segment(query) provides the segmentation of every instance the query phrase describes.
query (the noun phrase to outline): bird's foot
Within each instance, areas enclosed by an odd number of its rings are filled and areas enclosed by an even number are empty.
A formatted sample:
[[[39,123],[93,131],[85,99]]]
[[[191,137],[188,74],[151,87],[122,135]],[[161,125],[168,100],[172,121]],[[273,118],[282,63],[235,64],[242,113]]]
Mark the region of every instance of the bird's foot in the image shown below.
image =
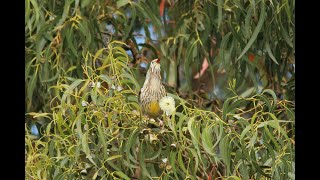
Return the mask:
[[[164,126],[164,122],[159,118],[156,119],[159,121],[159,126],[162,127]]]
[[[159,124],[162,128],[164,125],[163,121],[161,120],[160,119]]]

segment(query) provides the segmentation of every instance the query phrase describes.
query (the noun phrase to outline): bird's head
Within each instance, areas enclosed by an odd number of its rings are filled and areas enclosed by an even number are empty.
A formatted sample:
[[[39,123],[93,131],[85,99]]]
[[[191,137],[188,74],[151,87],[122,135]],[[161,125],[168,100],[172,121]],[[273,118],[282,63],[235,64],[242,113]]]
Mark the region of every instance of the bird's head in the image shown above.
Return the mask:
[[[152,72],[159,71],[160,73],[160,59],[159,58],[157,59],[152,60],[150,65],[150,69]]]
[[[146,79],[145,83],[147,83],[151,80],[149,79],[160,80],[161,80],[160,67],[160,59],[155,59],[151,61],[150,66],[148,70],[146,75]]]

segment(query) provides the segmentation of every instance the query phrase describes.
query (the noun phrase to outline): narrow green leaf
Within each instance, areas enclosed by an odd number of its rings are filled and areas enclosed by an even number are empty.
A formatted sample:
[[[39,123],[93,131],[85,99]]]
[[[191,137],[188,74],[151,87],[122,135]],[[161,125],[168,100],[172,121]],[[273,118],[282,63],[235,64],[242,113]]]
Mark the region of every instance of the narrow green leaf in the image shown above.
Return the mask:
[[[180,179],[178,177],[177,171],[178,171],[176,167],[177,158],[176,155],[177,157],[177,152],[175,151],[170,151],[169,160],[169,162],[172,168],[172,170],[176,179]]]
[[[207,126],[209,127],[205,127],[201,135],[201,136],[203,147],[207,153],[208,152],[210,155],[214,156],[215,154],[213,150],[212,137],[212,130],[211,128],[213,127]]]
[[[125,26],[124,33],[125,31],[125,34],[122,39],[123,41],[127,40],[133,30],[133,28],[136,22],[137,13],[136,12],[136,8],[132,7],[130,8],[131,12],[130,10],[131,15],[130,24],[129,26]]]
[[[107,83],[109,87],[109,89],[112,85],[112,83],[111,78],[106,75],[102,74],[98,76],[100,77],[99,78],[106,82],[107,82]]]
[[[93,61],[95,66],[96,63],[96,59],[101,55],[104,50],[106,50],[106,48],[101,48],[103,49],[99,49],[94,56]]]
[[[141,168],[141,170],[143,175],[149,177],[147,178],[152,179],[151,175],[150,175],[148,170],[147,169],[145,161],[145,154],[146,154],[145,150],[143,146],[144,146],[144,145],[143,141],[141,144],[140,142],[139,151],[139,164]]]
[[[41,83],[47,83],[51,82],[55,80],[59,77],[61,70],[62,69],[58,68],[57,73],[52,77],[48,79],[42,80]]]
[[[260,2],[261,6],[261,11],[258,23],[249,41],[243,50],[240,55],[237,59],[238,60],[247,52],[252,45],[256,39],[263,25],[265,18],[265,4],[264,0],[263,0]]]
[[[222,12],[223,0],[217,0],[218,14],[218,25],[217,29],[219,29],[221,25],[222,21]]]
[[[270,48],[270,43],[269,45],[268,39],[265,44],[265,47],[267,51],[270,58],[278,65],[279,65],[275,57],[274,57],[272,52]]]
[[[127,161],[130,162],[130,160],[134,162],[136,164],[138,164],[138,162],[132,155],[130,151],[131,149],[135,149],[135,146],[132,146],[135,144],[136,140],[137,137],[139,132],[137,127],[136,129],[132,130],[132,132],[129,137],[125,145],[125,154],[127,157]]]
[[[274,91],[270,89],[266,89],[262,91],[262,94],[266,93],[270,94],[273,98],[273,107],[274,105],[274,108],[277,103],[277,97]]]
[[[29,83],[28,82],[27,91],[27,96],[30,101],[32,101],[33,98],[32,97],[35,87],[35,86],[37,82],[38,77],[37,70],[39,68],[36,68],[36,70],[34,74],[33,74]]]
[[[104,159],[108,158],[107,157],[107,152],[108,154],[107,149],[107,145],[104,134],[102,128],[102,123],[98,123],[97,126],[99,137],[98,135],[99,140],[102,144],[102,147]]]
[[[75,46],[73,40],[74,42],[74,36],[73,32],[74,33],[72,28],[67,28],[69,29],[66,29],[64,34],[66,41],[67,42],[65,46],[66,46],[66,48],[70,49],[72,54],[77,58],[78,57],[77,48]]]
[[[264,94],[258,94],[253,97],[256,97],[260,99],[267,105],[269,113],[270,112],[272,111],[272,106],[270,102]]]
[[[246,105],[244,104],[249,103],[243,99],[237,99],[234,97],[233,97],[228,99],[224,102],[223,106],[223,110],[222,115],[223,121],[226,121],[227,119],[227,114],[236,110],[236,108],[241,108],[239,107]]]
[[[253,148],[255,143],[256,143],[258,135],[258,131],[254,131],[256,132],[253,132],[253,134],[250,139],[248,145],[247,144],[246,148]]]
[[[224,53],[225,49],[227,49],[227,45],[229,41],[229,39],[232,33],[230,32],[228,32],[222,39],[220,46],[220,51],[218,57],[219,55],[220,62],[225,62],[225,58]]]
[[[245,136],[250,130],[252,128],[251,125],[249,125],[241,132],[240,139],[241,140],[243,140]]]
[[[64,102],[69,95],[70,97],[70,95],[75,88],[81,83],[85,80],[79,79],[78,79],[74,81],[67,89],[64,93],[61,99],[62,102]]]
[[[35,16],[35,23],[33,24],[37,25],[40,18],[40,9],[36,0],[30,0],[31,3],[33,7]]]
[[[285,29],[281,23],[282,22],[278,23],[280,27],[280,31],[286,43],[292,48],[293,48],[293,44],[286,29]]]
[[[30,14],[30,0],[25,0],[25,23],[30,20],[30,16],[29,18]],[[29,32],[31,30],[29,27]]]
[[[81,22],[77,24],[79,28],[79,29],[82,34],[84,38],[83,42],[85,42],[85,47],[89,47],[89,46],[92,42],[91,38],[91,34],[90,30],[88,26],[88,22],[84,17]]]
[[[90,153],[90,151],[88,143],[88,138],[86,133],[84,134],[83,135],[81,139],[81,142],[82,148],[85,153],[87,156],[91,156]]]
[[[274,147],[275,145],[275,150],[278,151],[280,150],[280,147],[278,143],[274,137],[273,133],[272,135],[267,126],[264,126],[264,129],[266,133],[273,143]]]
[[[226,175],[230,175],[231,172],[230,171],[231,155],[229,145],[230,141],[231,142],[228,136],[226,136],[221,140],[219,145],[221,154],[222,160],[225,164],[226,166]]]
[[[41,38],[36,44],[36,51],[37,55],[36,53],[37,61],[38,62],[42,61],[41,60],[41,57],[42,51],[46,43],[47,42],[45,38]]]
[[[228,116],[226,116],[228,112],[227,109],[228,111],[228,107],[230,103],[235,97],[231,97],[233,98],[228,98],[223,104],[223,106],[222,111],[223,109],[222,116],[222,120],[224,121],[228,120],[225,118]]]
[[[98,95],[96,90],[94,89],[92,89],[90,94],[91,100],[92,98],[92,103],[96,105],[97,105],[97,101]]]
[[[80,0],[75,0],[74,10],[72,14],[73,15],[75,15],[76,11],[78,8]]]
[[[252,88],[249,88],[238,96],[242,97],[240,98],[246,98],[250,96],[254,93],[255,93],[256,88],[254,87],[250,87]]]
[[[63,13],[61,18],[57,24],[56,27],[58,27],[62,25],[66,19],[69,14],[70,5],[72,1],[64,1],[65,4],[64,5]]]
[[[179,167],[183,170],[185,174],[188,174],[188,170],[185,168],[184,163],[182,157],[182,153],[179,149],[178,154],[178,161]]]
[[[241,178],[237,176],[230,176],[226,179],[228,180],[230,179],[237,180],[241,180]]]
[[[248,10],[245,18],[245,22],[244,27],[243,34],[246,39],[249,39],[250,37],[250,30],[251,28],[250,23],[252,19],[252,14],[254,7],[252,6],[250,6]]]
[[[194,164],[194,175],[198,173],[197,172],[199,167],[199,159],[197,154],[195,150],[191,148],[187,148],[187,151],[188,149],[191,153],[193,157],[192,160],[194,159],[195,161],[196,162],[192,164]]]
[[[252,9],[253,9],[253,16],[256,16],[256,5],[255,0],[250,0]]]
[[[123,156],[121,155],[114,155],[112,156],[107,158],[106,161],[110,161],[114,159],[121,158]]]
[[[191,117],[188,122],[188,130],[191,136],[191,139],[193,143],[193,145],[196,149],[199,156],[200,158],[201,154],[199,146],[200,142],[199,141],[199,131],[200,131],[198,127],[197,129],[195,123],[194,125],[195,119],[195,117]]]
[[[155,12],[152,12],[151,8],[145,3],[141,1],[140,1],[138,5],[138,3],[134,3],[138,10],[138,11],[144,15],[144,18],[148,18],[151,19],[152,24],[156,26],[157,29],[161,29],[162,25],[162,24],[159,18],[153,13]],[[155,32],[161,33],[161,31],[157,31]]]
[[[93,180],[95,180],[97,178],[99,171],[100,170],[96,171],[92,177]]]
[[[115,3],[117,3],[117,8],[121,8],[123,6],[127,5],[129,2],[129,0],[119,0]]]
[[[257,172],[260,172],[256,174],[261,175],[262,175],[266,177],[271,178],[270,175],[265,173],[261,168],[257,162],[255,153],[257,152],[255,151],[251,151],[250,155],[251,159],[251,162],[254,168]]]
[[[148,158],[145,159],[150,161],[154,160],[159,157],[162,151],[161,143],[159,143],[159,145],[157,149],[157,150],[152,157]]]
[[[191,79],[192,77],[190,73],[190,66],[192,62],[194,59],[193,54],[193,50],[195,47],[197,43],[197,41],[191,40],[190,43],[191,45],[188,46],[186,52],[186,57],[184,63],[185,76],[187,81],[188,86],[186,86],[187,89],[185,90],[190,90],[191,84]]]
[[[219,121],[218,125],[219,123],[219,130],[217,130],[217,126],[214,126],[215,133],[217,137],[216,141],[213,146],[214,149],[217,145],[218,145],[221,140],[222,134],[223,136],[224,127],[221,121]]]
[[[130,180],[130,178],[122,172],[120,171],[116,171],[112,174],[115,174],[120,177],[126,180]]]

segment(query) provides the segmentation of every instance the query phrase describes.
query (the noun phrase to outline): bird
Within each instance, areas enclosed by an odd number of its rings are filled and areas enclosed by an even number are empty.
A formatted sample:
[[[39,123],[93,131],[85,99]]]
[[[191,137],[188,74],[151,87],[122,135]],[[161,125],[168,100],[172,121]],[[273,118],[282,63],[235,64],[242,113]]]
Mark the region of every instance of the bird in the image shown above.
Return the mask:
[[[160,107],[159,103],[160,99],[161,99],[167,95],[166,89],[165,88],[161,80],[160,58],[158,58],[151,61],[150,66],[147,72],[145,81],[140,91],[139,92],[139,101],[141,108],[142,112],[152,118],[158,118],[163,112]]]

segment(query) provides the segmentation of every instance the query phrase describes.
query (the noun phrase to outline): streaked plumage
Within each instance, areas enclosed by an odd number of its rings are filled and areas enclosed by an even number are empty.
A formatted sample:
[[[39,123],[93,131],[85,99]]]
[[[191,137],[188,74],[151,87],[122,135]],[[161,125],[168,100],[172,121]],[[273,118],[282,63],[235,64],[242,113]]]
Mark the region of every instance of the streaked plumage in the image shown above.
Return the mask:
[[[150,66],[147,72],[145,81],[139,93],[139,100],[143,113],[148,115],[151,117],[155,118],[159,116],[162,112],[159,105],[159,100],[167,94],[165,88],[162,83],[161,81],[160,66],[160,59],[156,59],[152,61],[151,62]]]

